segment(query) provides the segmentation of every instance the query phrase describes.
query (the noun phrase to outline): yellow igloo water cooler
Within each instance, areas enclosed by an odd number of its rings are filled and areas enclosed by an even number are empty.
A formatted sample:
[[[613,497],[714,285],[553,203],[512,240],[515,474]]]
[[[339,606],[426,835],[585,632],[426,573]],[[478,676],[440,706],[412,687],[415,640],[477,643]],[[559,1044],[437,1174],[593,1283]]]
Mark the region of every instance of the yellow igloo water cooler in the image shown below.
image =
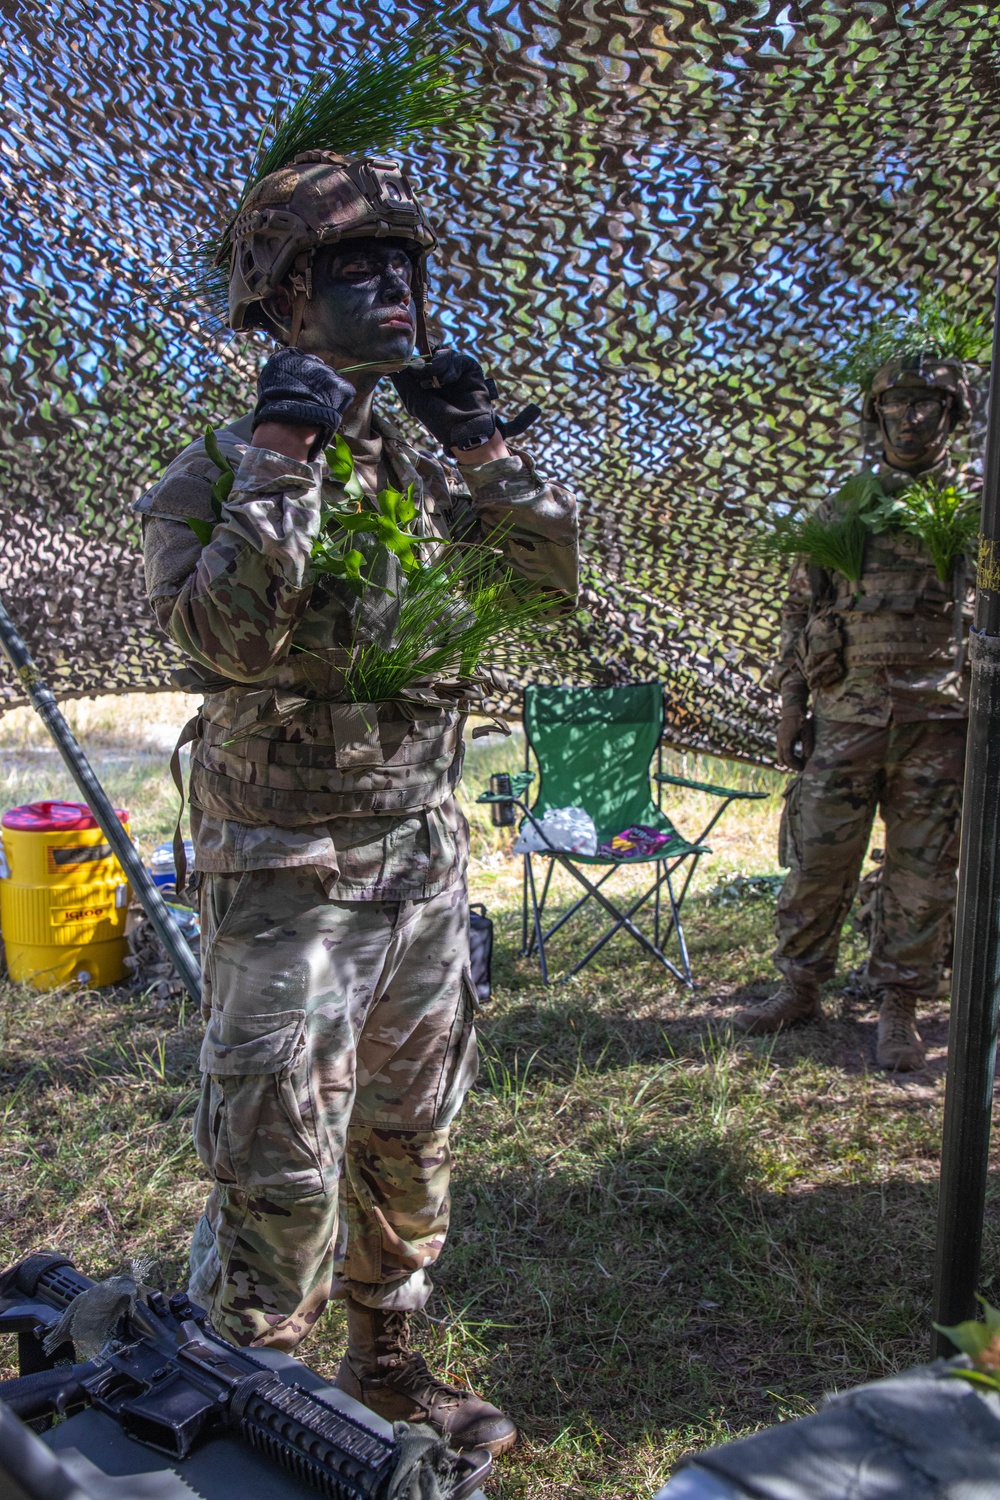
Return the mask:
[[[45,992],[69,983],[96,987],[121,981],[125,976],[125,930],[129,893],[124,873],[86,804],[43,800],[9,810],[2,817],[3,869],[0,873],[0,919],[10,977]],[[129,812],[120,809],[116,812],[127,832]]]

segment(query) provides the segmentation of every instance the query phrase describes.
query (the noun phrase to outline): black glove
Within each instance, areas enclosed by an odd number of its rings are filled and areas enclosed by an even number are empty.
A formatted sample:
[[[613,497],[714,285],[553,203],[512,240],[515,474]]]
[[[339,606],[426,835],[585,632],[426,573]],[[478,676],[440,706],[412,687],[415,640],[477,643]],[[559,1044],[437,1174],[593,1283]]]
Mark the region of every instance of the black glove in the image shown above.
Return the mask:
[[[515,436],[524,431],[542,412],[536,405],[529,406],[507,425],[497,418],[492,404],[497,395],[496,386],[473,357],[448,348],[439,348],[418,368],[408,368],[390,376],[406,411],[426,428],[450,454],[453,448],[464,451],[482,446],[498,431],[504,436]]]
[[[776,734],[776,758],[779,764],[795,771],[801,771],[812,755],[815,748],[815,723],[806,708],[788,707],[783,710]]]
[[[343,377],[317,357],[297,348],[282,348],[270,358],[261,372],[258,383],[258,400],[253,414],[252,429],[265,422],[297,424],[321,429],[315,451],[320,451],[331,441],[356,393],[355,388]]]

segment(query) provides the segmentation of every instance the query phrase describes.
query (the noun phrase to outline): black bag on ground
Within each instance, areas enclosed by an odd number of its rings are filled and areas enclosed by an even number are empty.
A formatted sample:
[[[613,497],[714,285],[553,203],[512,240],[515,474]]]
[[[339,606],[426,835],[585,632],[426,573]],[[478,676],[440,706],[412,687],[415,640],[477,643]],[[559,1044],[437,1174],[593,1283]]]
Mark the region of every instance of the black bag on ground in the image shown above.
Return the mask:
[[[492,984],[491,972],[493,945],[493,921],[487,916],[485,904],[470,905],[470,968],[480,1004],[490,1001]]]

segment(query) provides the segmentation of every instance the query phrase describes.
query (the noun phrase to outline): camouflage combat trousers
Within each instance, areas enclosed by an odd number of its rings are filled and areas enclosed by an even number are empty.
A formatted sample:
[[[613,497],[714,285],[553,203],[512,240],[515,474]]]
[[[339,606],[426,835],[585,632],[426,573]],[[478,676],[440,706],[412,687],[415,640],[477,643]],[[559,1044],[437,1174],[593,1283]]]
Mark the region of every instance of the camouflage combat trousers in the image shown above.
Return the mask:
[[[822,983],[835,972],[840,933],[853,901],[876,810],[880,810],[887,828],[880,898],[875,917],[867,975],[875,986],[897,986],[923,999],[937,990],[950,939],[955,899],[966,725],[964,720],[923,721],[881,729],[853,723],[818,720],[815,753],[787,790],[780,836],[780,860],[791,868],[777,902],[775,963],[788,977],[807,970]]]
[[[202,896],[205,1036],[201,1056],[203,1087],[195,1122],[195,1145],[215,1184],[191,1245],[191,1296],[209,1309],[212,1324],[232,1342],[292,1350],[320,1316],[330,1296],[349,1296],[367,1305],[413,1310],[424,1305],[432,1287],[426,1270],[442,1249],[449,1218],[449,1126],[476,1074],[475,993],[468,971],[468,904],[464,881],[438,896],[414,903],[348,902],[327,899],[320,872],[309,867],[204,877]]]

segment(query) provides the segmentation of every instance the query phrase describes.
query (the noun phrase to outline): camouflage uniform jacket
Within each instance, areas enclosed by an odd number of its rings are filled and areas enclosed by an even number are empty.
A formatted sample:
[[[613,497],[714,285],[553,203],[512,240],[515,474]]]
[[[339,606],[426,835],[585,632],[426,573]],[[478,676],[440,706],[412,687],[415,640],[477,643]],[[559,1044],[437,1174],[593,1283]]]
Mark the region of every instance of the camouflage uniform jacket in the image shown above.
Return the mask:
[[[216,432],[220,447],[238,473],[210,542],[202,548],[186,518],[212,520],[211,483],[218,473],[199,440],[183,451],[135,506],[143,521],[147,591],[161,627],[190,657],[194,669],[177,677],[180,685],[206,692],[192,751],[191,805],[197,870],[223,873],[308,865],[329,871],[332,897],[350,900],[414,900],[436,895],[464,874],[468,829],[452,795],[461,772],[463,707],[444,686],[422,707],[339,703],[352,642],[391,639],[399,563],[391,553],[360,601],[340,580],[314,576],[309,559],[323,507],[343,499],[322,460],[306,464],[251,445],[248,416]],[[571,608],[577,589],[577,521],[573,495],[538,478],[529,459],[520,453],[460,472],[463,483],[450,484],[440,463],[410,448],[386,419],[373,417],[373,442],[355,444],[358,477],[388,477],[401,490],[412,482],[419,515],[411,529],[429,537],[477,539],[503,528],[504,561],[516,574],[554,593]]]
[[[863,574],[856,588],[844,577],[798,562],[792,566],[782,612],[779,653],[771,674],[772,686],[781,693],[782,709],[804,708],[811,698],[814,712],[822,719],[881,727],[933,719],[965,719],[968,714],[968,673],[964,654],[971,615],[971,566],[967,556],[957,560],[952,582],[943,585],[920,539],[896,529],[867,538]],[[886,493],[897,493],[912,481],[909,476],[882,463],[874,472]],[[818,514],[827,521],[838,513],[838,496],[821,506]],[[942,483],[954,482],[956,476],[942,467],[935,473]]]

